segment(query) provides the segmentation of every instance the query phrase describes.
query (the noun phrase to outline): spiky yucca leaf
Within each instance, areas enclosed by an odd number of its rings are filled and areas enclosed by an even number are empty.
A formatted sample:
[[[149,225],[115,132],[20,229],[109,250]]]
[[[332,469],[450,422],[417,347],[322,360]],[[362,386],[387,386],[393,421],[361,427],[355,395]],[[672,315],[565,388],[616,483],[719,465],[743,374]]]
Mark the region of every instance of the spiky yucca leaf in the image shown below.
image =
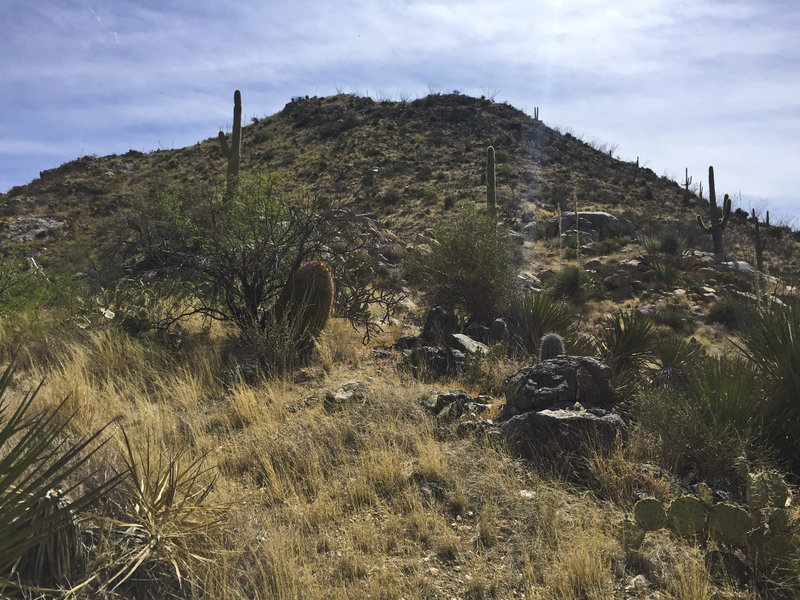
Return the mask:
[[[74,519],[76,514],[117,483],[117,478],[113,478],[88,491],[78,491],[87,479],[66,483],[105,442],[88,451],[105,428],[74,443],[67,442],[63,434],[74,415],[62,419],[63,402],[55,409],[28,416],[39,388],[25,395],[11,413],[5,395],[14,373],[14,365],[8,365],[0,379],[0,478],[0,578],[16,565],[25,552],[41,543],[63,524]],[[65,501],[42,512],[42,502],[54,489]]]
[[[634,311],[620,311],[617,315],[604,318],[601,323],[601,330],[598,336],[598,345],[601,352],[611,363],[617,375],[628,369],[635,369],[641,367],[652,355],[656,340],[656,333],[652,321],[644,314]]]
[[[545,294],[529,293],[515,299],[512,304],[511,313],[514,326],[514,333],[518,344],[527,352],[531,354],[537,353],[540,340],[545,333],[556,332],[565,335],[570,327],[573,317],[572,313],[566,305]]]
[[[689,380],[691,395],[700,406],[708,424],[720,427],[732,427],[741,434],[758,425],[756,417],[762,397],[761,386],[758,373],[754,366],[737,357],[707,357],[697,364]]]
[[[129,475],[119,487],[124,520],[110,520],[124,550],[112,559],[112,568],[116,571],[109,581],[116,588],[129,579],[143,566],[148,572],[165,566],[174,572],[179,585],[194,576],[194,565],[199,561],[210,560],[197,552],[197,540],[211,533],[218,524],[223,506],[204,504],[215,483],[215,477],[209,477],[211,468],[205,466],[206,454],[193,459],[185,459],[186,447],[165,453],[164,451],[153,452],[150,439],[142,452],[135,452],[127,435],[123,432],[124,443],[123,458]]]

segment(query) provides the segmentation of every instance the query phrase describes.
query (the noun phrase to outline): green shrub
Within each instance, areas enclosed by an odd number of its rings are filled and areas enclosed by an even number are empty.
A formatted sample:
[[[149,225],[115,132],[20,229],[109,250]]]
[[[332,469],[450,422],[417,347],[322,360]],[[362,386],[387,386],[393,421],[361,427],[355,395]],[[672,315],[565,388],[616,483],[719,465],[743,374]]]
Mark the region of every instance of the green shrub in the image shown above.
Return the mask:
[[[753,319],[754,312],[753,307],[749,306],[744,300],[729,295],[725,295],[718,299],[709,309],[708,318],[709,322],[720,324],[732,330],[739,330],[748,325]]]
[[[516,277],[516,267],[519,261],[518,251],[510,242],[504,228],[472,206],[466,206],[456,218],[440,226],[436,231],[432,254],[427,257],[411,255],[405,265],[412,275],[417,275],[428,288],[431,302],[453,308],[461,308],[470,314],[492,316],[509,306]]]
[[[431,205],[436,205],[439,201],[439,194],[435,190],[431,189],[426,189],[423,193],[423,200],[426,204]]]
[[[592,281],[590,277],[583,268],[576,265],[567,265],[558,271],[553,278],[552,283],[551,292],[555,297],[564,298],[574,301],[580,301],[586,299],[592,291]]]
[[[629,243],[630,239],[629,236],[621,236],[617,237],[611,237],[592,243],[592,248],[595,252],[597,254],[601,256],[611,254],[618,252]]]

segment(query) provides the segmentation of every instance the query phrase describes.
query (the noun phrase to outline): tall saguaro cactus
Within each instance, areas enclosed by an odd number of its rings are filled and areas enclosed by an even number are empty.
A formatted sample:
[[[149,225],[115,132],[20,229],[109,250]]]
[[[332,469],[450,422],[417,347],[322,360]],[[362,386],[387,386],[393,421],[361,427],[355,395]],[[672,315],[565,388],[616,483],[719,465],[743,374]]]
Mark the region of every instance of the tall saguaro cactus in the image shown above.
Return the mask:
[[[753,208],[752,210],[752,220],[754,221],[755,229],[755,244],[757,267],[758,271],[763,272],[763,252],[766,246],[767,239],[761,236],[760,224]],[[769,227],[770,223],[769,218],[769,211],[766,212],[765,229]]]
[[[487,149],[486,177],[487,189],[487,211],[489,216],[494,217],[496,214],[496,179],[495,156],[495,149],[490,145]]]
[[[221,130],[218,135],[223,154],[228,160],[226,187],[226,197],[231,198],[235,192],[239,174],[240,159],[241,151],[241,123],[242,111],[241,94],[239,90],[235,90],[234,97],[233,126],[231,144],[229,148],[224,134]]]
[[[731,212],[731,201],[729,195],[725,194],[721,210],[717,205],[716,200],[714,175],[713,166],[709,166],[709,225],[705,224],[701,216],[697,214],[697,221],[700,227],[707,233],[711,233],[714,253],[720,255],[724,254],[722,233],[726,226]]]

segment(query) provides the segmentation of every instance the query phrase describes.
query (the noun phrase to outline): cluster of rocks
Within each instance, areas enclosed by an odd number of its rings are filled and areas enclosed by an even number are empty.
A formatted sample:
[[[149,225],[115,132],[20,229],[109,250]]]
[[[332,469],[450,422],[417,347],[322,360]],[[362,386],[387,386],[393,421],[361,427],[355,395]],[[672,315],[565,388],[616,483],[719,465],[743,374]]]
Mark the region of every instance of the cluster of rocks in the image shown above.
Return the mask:
[[[453,375],[463,370],[466,354],[486,354],[489,350],[489,345],[508,341],[510,336],[507,324],[501,318],[486,324],[473,320],[460,332],[458,320],[453,312],[441,307],[435,307],[428,313],[422,333],[418,336],[406,336],[399,338],[391,348],[403,354],[403,363],[413,371],[436,377]]]
[[[54,236],[59,237],[64,235],[63,227],[65,222],[48,217],[36,216],[21,216],[13,220],[8,224],[4,233],[11,242],[25,242],[50,236]]]
[[[615,393],[611,384],[611,369],[597,358],[562,355],[522,369],[506,378],[506,402],[501,408],[499,435],[513,454],[526,458],[569,460],[572,456],[584,456],[589,452],[608,452],[620,440],[627,440],[628,432],[624,420],[614,410]]]
[[[591,211],[583,212],[579,211],[577,219],[574,212],[568,212],[562,213],[559,227],[559,216],[551,217],[548,221],[546,227],[546,234],[548,238],[556,237],[560,230],[562,238],[571,239],[580,236],[582,244],[598,241],[613,237],[628,236],[633,240],[637,239],[633,223],[628,220],[621,221],[609,213],[600,211]]]

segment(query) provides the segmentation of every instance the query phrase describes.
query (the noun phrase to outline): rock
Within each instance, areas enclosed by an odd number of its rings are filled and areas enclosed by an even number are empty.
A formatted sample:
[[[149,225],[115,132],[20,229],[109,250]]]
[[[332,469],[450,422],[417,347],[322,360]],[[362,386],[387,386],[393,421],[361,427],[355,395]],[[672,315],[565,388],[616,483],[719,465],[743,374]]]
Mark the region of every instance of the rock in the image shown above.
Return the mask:
[[[11,242],[25,242],[44,237],[48,235],[63,235],[62,227],[65,221],[60,221],[47,217],[23,216],[15,219],[8,227],[6,234]]]
[[[533,367],[526,367],[505,378],[506,406],[504,414],[508,416],[528,411],[549,408],[558,403],[579,403],[591,406],[612,406],[614,401],[614,392],[610,382],[611,369],[596,358],[588,357],[561,356],[543,361]]]
[[[635,235],[627,225],[622,223],[614,216],[606,212],[595,211],[591,212],[579,212],[577,230],[584,232],[595,232],[599,240],[622,235],[630,235],[633,239]],[[573,212],[566,212],[561,215],[561,231],[565,232],[571,229],[576,229],[576,220]],[[546,229],[547,237],[551,238],[556,236],[558,232],[558,216],[549,218]]]
[[[632,287],[634,280],[633,276],[628,273],[620,271],[602,279],[604,284],[610,289],[615,290],[622,288]]]
[[[488,353],[489,349],[485,344],[479,342],[464,334],[460,334],[456,333],[449,336],[449,341],[448,346],[466,353],[484,354]]]
[[[496,318],[489,327],[488,336],[488,344],[494,344],[499,343],[506,344],[510,341],[510,332],[507,324],[502,318]]]
[[[371,389],[367,383],[360,381],[351,380],[343,385],[335,392],[326,394],[325,399],[325,404],[327,407],[340,406],[347,404],[356,404],[354,403],[364,404],[367,400],[371,393]]]
[[[458,331],[458,320],[454,313],[440,306],[438,306],[430,310],[427,316],[421,337],[426,342],[439,345],[447,343],[450,335]]]
[[[464,369],[464,353],[456,349],[432,346],[421,346],[404,352],[405,357],[403,362],[416,372],[423,371],[419,374],[437,377],[451,375]]]
[[[396,342],[392,345],[392,349],[401,351],[419,347],[423,345],[423,341],[421,337],[417,336],[404,336],[394,341]]]
[[[609,452],[613,447],[617,439],[626,440],[628,435],[627,426],[618,414],[601,409],[585,410],[549,410],[533,411],[513,417],[500,425],[500,431],[507,447],[514,454],[524,458],[567,459],[571,456],[586,456],[589,451]]]
[[[475,340],[484,344],[488,343],[489,333],[489,327],[488,327],[477,322],[471,322],[466,327],[464,331],[466,335]]]
[[[451,389],[449,390],[439,390],[430,395],[429,401],[433,406],[435,412],[438,413],[446,407],[454,403],[458,403],[463,407],[472,400],[470,395],[466,391],[459,389]]]

